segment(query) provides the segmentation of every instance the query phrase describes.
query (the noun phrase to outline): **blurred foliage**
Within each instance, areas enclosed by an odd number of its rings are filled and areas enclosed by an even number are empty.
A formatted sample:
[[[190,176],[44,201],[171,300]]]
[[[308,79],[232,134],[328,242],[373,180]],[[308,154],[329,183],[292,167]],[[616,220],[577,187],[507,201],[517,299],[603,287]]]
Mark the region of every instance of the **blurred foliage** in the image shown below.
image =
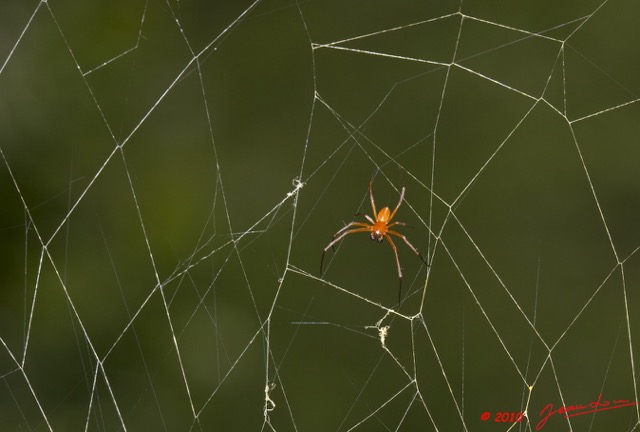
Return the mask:
[[[529,413],[533,426],[544,404],[586,403],[599,397],[637,399],[633,361],[637,353],[640,211],[638,93],[637,2],[432,2],[332,1],[316,2],[88,1],[51,0],[47,2],[8,1],[0,5],[0,339],[0,377],[0,430],[351,430],[479,430],[481,412],[522,411],[532,385]],[[374,174],[376,206],[394,206],[403,185],[407,195],[396,217],[414,228],[397,226],[431,261],[428,269],[397,239],[404,275],[402,317],[384,310],[397,307],[398,280],[391,248],[368,241],[366,234],[351,235],[325,257],[325,274],[319,275],[320,255],[333,234],[358,213],[371,214],[367,185]],[[573,429],[625,430],[639,420],[624,409],[572,419]],[[265,386],[276,407],[264,416]],[[383,347],[376,324],[389,327]]]

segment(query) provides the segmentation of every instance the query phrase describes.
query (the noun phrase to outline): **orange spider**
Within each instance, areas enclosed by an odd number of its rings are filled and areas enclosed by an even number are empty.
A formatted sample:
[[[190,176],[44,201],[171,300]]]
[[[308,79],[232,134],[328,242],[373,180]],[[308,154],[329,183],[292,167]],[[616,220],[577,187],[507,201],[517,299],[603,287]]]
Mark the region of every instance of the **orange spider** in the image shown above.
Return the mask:
[[[402,277],[402,270],[396,246],[389,234],[393,235],[402,239],[409,247],[422,261],[426,265],[428,265],[416,247],[414,247],[404,235],[389,228],[396,225],[411,227],[403,222],[396,221],[392,221],[402,203],[405,191],[405,187],[402,188],[399,201],[393,212],[387,206],[377,212],[372,189],[373,181],[373,177],[369,183],[369,192],[372,209],[375,220],[371,217],[365,214],[357,213],[356,216],[364,216],[369,223],[352,221],[334,234],[333,239],[324,249],[322,255],[320,273],[322,274],[323,261],[326,252],[347,235],[360,232],[370,232],[370,239],[382,242],[385,238],[393,250],[395,256],[399,281],[399,304],[401,299]]]

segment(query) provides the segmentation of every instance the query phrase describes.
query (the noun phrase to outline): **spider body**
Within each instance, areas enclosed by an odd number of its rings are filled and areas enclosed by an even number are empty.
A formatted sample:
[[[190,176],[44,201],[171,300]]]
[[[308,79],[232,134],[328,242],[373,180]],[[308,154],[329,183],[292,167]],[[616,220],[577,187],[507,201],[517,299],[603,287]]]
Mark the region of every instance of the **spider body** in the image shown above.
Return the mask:
[[[362,232],[369,232],[371,240],[377,240],[379,243],[386,239],[393,250],[396,262],[399,281],[399,304],[401,299],[402,277],[402,270],[396,246],[392,240],[391,235],[401,238],[410,249],[421,259],[423,263],[427,264],[418,250],[409,241],[403,234],[391,229],[393,226],[408,226],[407,224],[398,221],[392,222],[392,221],[401,205],[404,197],[405,187],[401,188],[400,198],[398,203],[392,212],[389,207],[384,207],[378,212],[376,208],[375,200],[373,194],[373,177],[369,183],[369,193],[372,210],[375,220],[369,215],[359,213],[355,216],[363,216],[369,223],[353,221],[342,228],[335,233],[332,240],[324,249],[322,255],[320,272],[322,275],[322,266],[325,253],[346,236],[350,234]]]
[[[376,219],[371,228],[371,239],[379,242],[383,241],[384,237],[388,231],[388,224],[390,220],[391,212],[390,207],[385,207],[381,209],[376,218]]]

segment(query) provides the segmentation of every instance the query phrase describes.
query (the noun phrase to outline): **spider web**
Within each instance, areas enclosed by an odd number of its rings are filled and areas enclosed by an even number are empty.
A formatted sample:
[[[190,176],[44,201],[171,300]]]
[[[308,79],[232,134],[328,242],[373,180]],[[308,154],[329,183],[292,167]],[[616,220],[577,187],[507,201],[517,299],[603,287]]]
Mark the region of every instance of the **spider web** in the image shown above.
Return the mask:
[[[273,0],[241,2],[145,1],[75,2],[55,0],[3,2],[0,8],[0,241],[0,377],[0,429],[45,430],[483,431],[487,430],[640,431],[638,347],[640,293],[640,147],[637,2],[601,0],[570,5],[554,2],[300,2]],[[398,305],[398,275],[389,244],[369,241],[365,232],[348,236],[325,256],[323,274],[319,270],[321,253],[334,232],[370,209],[367,186],[372,176],[377,207],[394,206],[403,186],[407,193],[395,219],[412,227],[396,227],[427,257],[427,267],[400,241],[396,242],[403,271],[403,302]]]

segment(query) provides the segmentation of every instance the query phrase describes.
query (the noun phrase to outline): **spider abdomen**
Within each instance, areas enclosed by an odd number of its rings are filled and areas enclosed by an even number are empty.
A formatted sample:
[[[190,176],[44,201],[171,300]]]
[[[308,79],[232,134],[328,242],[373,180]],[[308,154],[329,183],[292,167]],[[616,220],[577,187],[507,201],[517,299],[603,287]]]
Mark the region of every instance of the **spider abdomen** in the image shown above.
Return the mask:
[[[377,215],[376,220],[376,222],[385,224],[390,221],[391,211],[389,207],[385,207],[381,209]]]

